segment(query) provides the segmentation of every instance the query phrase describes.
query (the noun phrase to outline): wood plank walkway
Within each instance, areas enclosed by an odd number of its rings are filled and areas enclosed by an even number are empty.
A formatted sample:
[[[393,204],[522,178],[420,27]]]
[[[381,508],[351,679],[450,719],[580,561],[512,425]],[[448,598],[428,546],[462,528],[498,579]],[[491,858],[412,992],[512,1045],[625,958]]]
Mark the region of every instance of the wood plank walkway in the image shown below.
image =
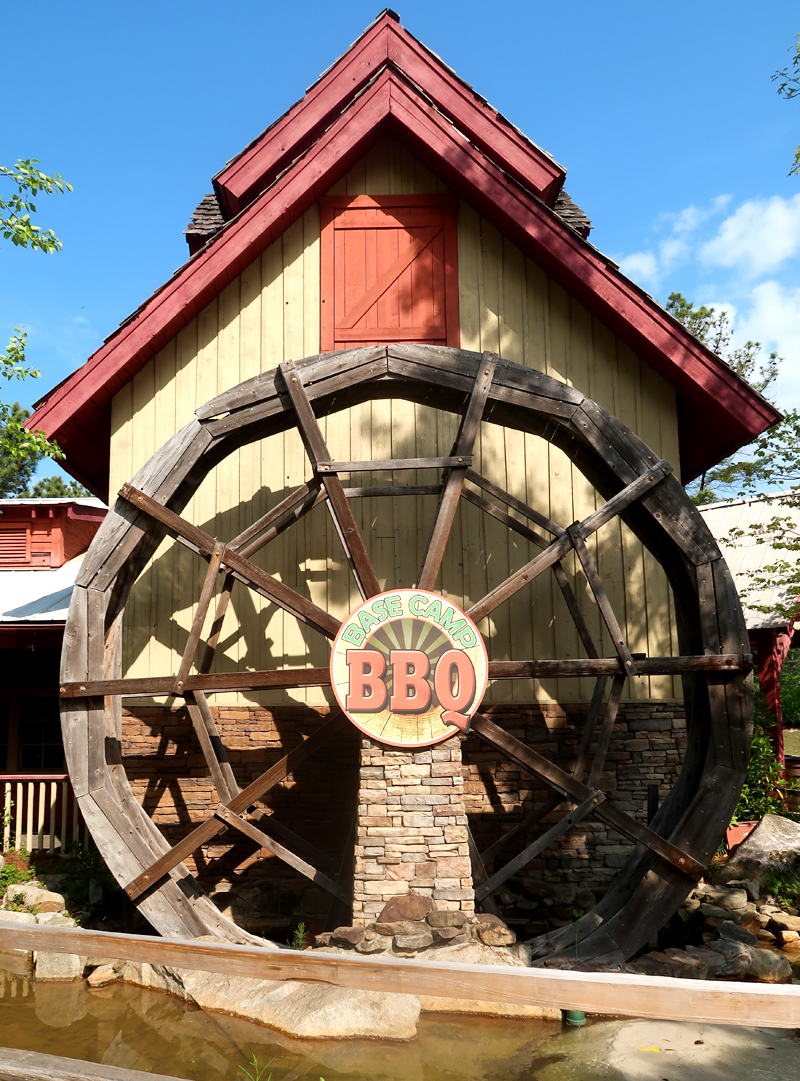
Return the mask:
[[[29,1051],[0,1048],[0,1081],[183,1081],[177,1077],[131,1070]]]
[[[300,980],[357,989],[459,999],[493,1000],[632,1017],[790,1029],[800,1027],[800,985],[770,985],[705,981],[616,973],[585,973],[535,968],[516,968],[343,954],[329,954],[155,937],[0,922],[0,948],[104,956],[265,980]]]

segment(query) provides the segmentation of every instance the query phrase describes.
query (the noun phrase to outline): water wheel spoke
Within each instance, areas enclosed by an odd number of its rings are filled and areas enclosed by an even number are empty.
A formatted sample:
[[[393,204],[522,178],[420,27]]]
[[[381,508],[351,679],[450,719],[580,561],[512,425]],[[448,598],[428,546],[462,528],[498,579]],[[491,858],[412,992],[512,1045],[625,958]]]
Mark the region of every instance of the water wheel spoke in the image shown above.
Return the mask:
[[[233,788],[231,788],[232,771],[229,778],[223,770],[217,750],[214,746],[204,714],[199,704],[199,700],[206,701],[202,692],[186,694],[186,705],[190,718],[204,757],[209,769],[220,802],[229,802],[238,792],[238,787],[233,781]],[[212,717],[212,725],[216,733]]]
[[[603,698],[608,679],[606,675],[601,675],[596,678],[595,685],[585,723],[580,744],[577,752],[573,775],[578,781],[582,781],[588,764],[591,742],[603,702]]]
[[[302,381],[300,374],[292,361],[286,361],[279,367],[294,408],[300,434],[315,473],[320,479],[327,495],[329,510],[357,584],[364,599],[379,593],[381,589],[362,537],[338,474],[332,473],[318,474],[318,462],[329,462],[331,457]]]
[[[574,803],[581,803],[593,794],[591,789],[480,714],[473,716],[471,728],[480,738],[501,750],[514,762],[541,778],[550,786]],[[608,801],[603,801],[590,812],[630,839],[645,846],[672,865],[697,881],[705,872],[703,865],[674,845],[614,806]]]
[[[535,679],[613,676],[624,671],[620,657],[552,659],[514,661],[489,661],[488,676],[490,680],[511,679]],[[637,673],[641,676],[705,673],[710,676],[751,670],[753,666],[752,655],[734,653],[730,654],[709,654],[640,658],[636,658]]]
[[[260,569],[241,555],[228,549],[225,554],[224,563],[239,579],[298,619],[330,638],[334,638],[339,626],[339,621],[296,591]],[[124,484],[119,495],[164,525],[168,531],[188,542],[191,547],[208,557],[213,553],[216,542],[213,538],[152,498],[129,484]]]
[[[507,578],[468,610],[467,614],[477,623],[569,552],[573,545],[569,532],[565,531],[542,552]],[[662,461],[633,481],[572,529],[577,531],[584,541],[633,502],[641,498],[671,472],[671,466],[666,461]]]
[[[595,752],[588,780],[589,789],[596,789],[599,785],[618,712],[620,701],[626,678],[623,674],[614,677],[606,706],[605,715],[599,731]]]
[[[559,794],[551,797],[542,805],[528,813],[522,820],[504,833],[480,855],[484,865],[492,861],[498,853],[512,840],[544,818],[564,801],[563,797]]]
[[[467,470],[466,479],[487,492],[494,497],[555,536],[561,536],[564,532],[564,528],[529,506],[480,474],[471,468]]]
[[[345,721],[342,713],[335,713],[315,732],[281,759],[229,802],[227,808],[233,815],[239,815],[247,811],[270,790],[332,739],[344,727]],[[155,885],[176,866],[226,828],[226,824],[213,814],[134,879],[125,888],[128,895],[133,901]]]
[[[203,672],[186,677],[183,694],[200,691],[210,694],[230,691],[299,688],[313,686],[326,686],[330,684],[330,670],[326,667],[213,673]],[[124,697],[159,697],[173,695],[174,676],[161,677],[138,677],[65,683],[60,686],[61,697],[66,699],[116,695]]]
[[[598,653],[588,626],[560,560],[551,565],[555,578],[588,656],[597,657]],[[465,487],[461,493],[464,498],[540,548],[546,549],[550,542],[527,526],[495,506],[487,500]]]
[[[306,861],[278,841],[268,835],[248,820],[231,810],[230,806],[220,804],[212,813],[224,825],[234,828],[263,848],[271,852],[295,870],[345,903],[349,898],[338,884],[333,881],[319,869]]]
[[[482,884],[475,891],[475,901],[479,902],[496,890],[509,878],[517,873],[576,824],[591,814],[606,798],[604,793],[595,790],[578,806],[569,812],[549,829]]]
[[[485,868],[483,860],[473,836],[471,829],[467,826],[467,836],[473,883],[476,893],[477,902],[477,889],[489,879]],[[490,912],[494,915],[500,917],[499,907],[493,898],[488,896],[482,899],[482,910]]]
[[[282,842],[315,866],[334,875],[338,874],[339,866],[338,861],[322,852],[309,842],[277,820],[274,814],[260,810],[252,810],[249,815],[249,820],[271,837]]]
[[[620,658],[626,673],[634,676],[637,672],[636,665],[599,574],[581,534],[579,524],[575,523],[568,528],[567,532],[572,542],[585,575],[612,640],[614,647]]]
[[[216,585],[217,577],[220,571],[225,551],[225,545],[217,541],[209,559],[209,565],[203,585],[192,625],[176,676],[174,688],[175,693],[180,693],[195,656],[208,610]]]
[[[231,540],[228,545],[230,550],[239,551],[246,555],[250,555],[255,549],[248,551],[245,547],[300,503],[319,491],[320,483],[316,477],[311,480],[303,483],[273,508]]]
[[[443,487],[418,578],[418,588],[429,590],[433,589],[438,575],[446,544],[450,534],[466,478],[467,464],[450,469],[443,483]],[[483,352],[467,408],[463,416],[453,453],[457,457],[471,457],[498,360],[497,354]]]
[[[219,641],[226,612],[231,599],[233,586],[235,579],[229,571],[224,578],[211,628],[199,670],[202,674],[208,672],[211,667]]]

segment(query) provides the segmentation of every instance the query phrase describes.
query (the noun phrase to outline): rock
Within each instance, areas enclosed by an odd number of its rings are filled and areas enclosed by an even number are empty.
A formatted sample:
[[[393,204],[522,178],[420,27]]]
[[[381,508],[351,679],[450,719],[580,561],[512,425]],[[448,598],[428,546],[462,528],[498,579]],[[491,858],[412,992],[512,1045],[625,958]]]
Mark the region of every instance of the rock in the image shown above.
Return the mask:
[[[427,915],[433,908],[433,903],[431,899],[412,892],[407,894],[391,898],[383,908],[376,922],[381,924],[405,921],[423,921]]]
[[[417,934],[429,930],[429,926],[426,921],[394,921],[392,922],[376,922],[373,926],[376,933],[388,936],[401,935],[401,936]]]
[[[773,930],[800,931],[800,917],[788,915],[782,912],[771,913],[770,921],[768,926]]]
[[[36,914],[34,918],[36,923],[42,925],[75,927],[77,924],[75,919],[57,912],[48,912]]]
[[[68,981],[81,979],[83,971],[83,961],[79,956],[70,954],[63,954],[36,952],[34,956],[34,976],[36,981]]]
[[[345,926],[334,929],[330,937],[330,944],[352,949],[364,939],[366,932],[363,927]]]
[[[793,945],[800,942],[800,932],[792,930],[776,930],[776,936],[782,948]]]
[[[729,888],[743,888],[747,893],[750,900],[754,902],[758,901],[760,894],[760,885],[757,879],[744,879],[740,880],[732,880],[726,883]]]
[[[117,964],[121,967],[124,962],[117,962],[116,959],[108,957],[91,956],[86,959],[84,970],[87,975],[90,970],[100,967]]]
[[[324,932],[315,936],[315,944],[316,948],[327,947],[330,945],[332,934],[332,932]]]
[[[714,877],[715,884],[724,884],[730,881],[745,879],[756,880],[764,887],[766,875],[800,872],[800,824],[777,815],[767,814],[750,834],[737,848],[724,867]]]
[[[552,1007],[530,1006],[498,1001],[465,1000],[423,996],[419,999],[423,1012],[474,1014],[514,1018],[535,1018],[561,1021],[560,1010]],[[526,961],[507,948],[494,949],[478,942],[472,942],[461,945],[435,946],[420,957],[418,963],[423,964],[429,961],[442,961],[469,964],[479,964],[523,968],[527,967]]]
[[[37,922],[36,917],[33,913],[29,912],[5,911],[0,912],[0,921],[8,923],[10,922],[34,924]]]
[[[749,977],[754,978],[761,983],[777,983],[781,984],[789,982],[792,976],[792,966],[788,959],[783,954],[770,950],[755,948],[750,948],[751,962],[748,973]]]
[[[0,870],[6,864],[2,855],[0,855]]]
[[[479,923],[477,927],[477,933],[479,938],[485,945],[492,946],[508,946],[513,945],[516,941],[516,934],[505,925],[487,925],[484,923]]]
[[[703,899],[705,904],[716,905],[729,912],[736,912],[744,910],[748,903],[748,895],[746,889],[718,888],[706,892]]]
[[[718,925],[717,930],[720,938],[730,941],[742,943],[753,946],[756,946],[758,942],[757,936],[749,932],[737,924],[731,921],[725,921]]]
[[[756,936],[759,943],[763,945],[768,944],[776,943],[776,936],[765,928],[762,928],[756,932]]]
[[[93,988],[102,987],[121,979],[120,972],[116,970],[113,964],[109,964],[96,967],[87,978],[86,983]]]
[[[370,954],[384,952],[390,948],[392,944],[392,937],[374,934],[372,938],[366,938],[355,946],[356,952],[363,954]]]
[[[700,914],[706,919],[729,920],[729,912],[725,909],[713,904],[704,902],[700,904],[699,909]]]
[[[708,975],[708,967],[707,963],[696,957],[690,957],[686,951],[673,947],[669,947],[664,952],[669,958],[677,960],[684,968],[684,974],[685,978],[705,980]]]
[[[410,935],[394,935],[394,944],[399,949],[407,949],[411,950],[426,949],[433,944],[433,932],[429,927],[424,930]]]
[[[203,1009],[230,1014],[263,1024],[291,1036],[308,1039],[341,1039],[374,1038],[405,1040],[415,1037],[420,1008],[417,996],[356,990],[290,981],[280,982],[228,976],[165,966],[135,965],[128,963],[124,971],[125,982],[166,990]]]
[[[439,928],[434,928],[433,932],[435,940],[442,943],[454,942],[457,938],[458,941],[467,941],[466,926],[446,926]]]
[[[23,906],[34,912],[50,912],[55,913],[62,912],[66,906],[65,897],[61,894],[52,892],[30,884],[20,883],[8,886],[0,908],[7,909],[14,905]]]
[[[428,913],[426,917],[426,921],[431,927],[439,929],[444,928],[457,928],[465,926],[468,922],[468,917],[466,913],[460,910],[452,911],[439,911],[435,910]]]

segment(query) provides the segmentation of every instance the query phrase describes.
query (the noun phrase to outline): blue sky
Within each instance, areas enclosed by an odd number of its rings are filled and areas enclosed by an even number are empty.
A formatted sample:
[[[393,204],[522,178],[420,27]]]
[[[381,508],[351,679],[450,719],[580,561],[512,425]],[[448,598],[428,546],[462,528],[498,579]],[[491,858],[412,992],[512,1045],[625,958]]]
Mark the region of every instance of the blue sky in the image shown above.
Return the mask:
[[[786,358],[776,397],[782,407],[800,404],[800,178],[786,176],[800,135],[800,103],[778,99],[770,75],[786,64],[800,21],[797,3],[574,0],[571,4],[414,0],[399,7],[402,23],[568,169],[567,188],[594,221],[593,242],[662,303],[673,289],[698,302],[722,304],[733,314],[740,339],[753,336]],[[25,31],[7,62],[0,119],[0,163],[38,156],[47,172],[57,170],[75,186],[72,195],[40,199],[40,221],[58,234],[65,248],[57,257],[20,251],[0,241],[0,337],[4,342],[19,323],[28,331],[30,360],[42,370],[42,379],[20,388],[26,405],[78,367],[109,333],[188,257],[183,230],[215,172],[293,102],[378,14],[377,3],[279,3],[242,1],[230,7],[201,1],[56,4],[46,0],[25,14]]]

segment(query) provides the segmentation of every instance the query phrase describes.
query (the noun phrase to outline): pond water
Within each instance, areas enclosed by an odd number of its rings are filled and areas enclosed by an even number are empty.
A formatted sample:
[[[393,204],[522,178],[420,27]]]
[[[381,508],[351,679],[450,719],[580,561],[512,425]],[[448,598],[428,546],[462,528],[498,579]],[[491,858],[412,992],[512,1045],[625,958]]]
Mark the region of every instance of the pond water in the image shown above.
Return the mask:
[[[250,1022],[218,1014],[209,1014],[160,992],[119,984],[91,990],[83,982],[33,984],[20,964],[18,971],[0,971],[0,1047],[18,1048],[197,1081],[245,1081],[241,1068],[256,1059],[273,1081],[455,1081],[691,1081],[727,1081],[744,1075],[750,1081],[777,1081],[800,1076],[800,1043],[792,1033],[658,1022],[599,1020],[582,1029],[566,1029],[556,1022],[507,1020],[450,1015],[422,1015],[416,1040],[404,1042],[373,1040],[299,1041]],[[0,962],[13,970],[15,959],[5,957]]]

